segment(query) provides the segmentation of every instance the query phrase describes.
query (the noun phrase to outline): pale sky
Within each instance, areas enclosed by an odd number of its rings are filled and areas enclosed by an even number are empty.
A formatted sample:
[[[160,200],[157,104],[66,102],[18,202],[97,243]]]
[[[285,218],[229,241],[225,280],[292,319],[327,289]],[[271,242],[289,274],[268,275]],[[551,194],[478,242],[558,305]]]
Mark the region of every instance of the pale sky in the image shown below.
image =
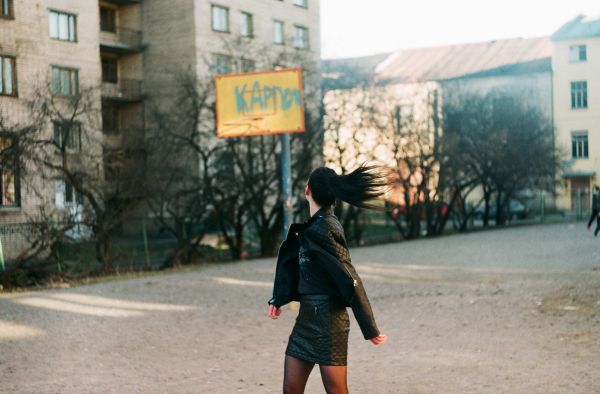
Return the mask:
[[[485,41],[504,38],[549,36],[565,23],[579,14],[600,17],[600,0],[321,0],[321,40],[323,58],[335,58],[361,56],[403,49]]]

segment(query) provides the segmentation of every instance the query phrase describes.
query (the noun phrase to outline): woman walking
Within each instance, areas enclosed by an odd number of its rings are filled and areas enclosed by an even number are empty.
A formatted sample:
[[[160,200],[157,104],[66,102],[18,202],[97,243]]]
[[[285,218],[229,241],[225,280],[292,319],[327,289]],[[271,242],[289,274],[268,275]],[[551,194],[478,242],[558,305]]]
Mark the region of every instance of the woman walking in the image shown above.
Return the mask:
[[[303,393],[308,378],[315,364],[319,365],[322,378],[327,393],[348,393],[346,373],[348,337],[350,324],[346,307],[351,307],[364,337],[376,345],[384,343],[387,337],[378,330],[367,296],[360,279],[351,263],[343,228],[333,212],[334,200],[339,199],[358,207],[370,208],[368,201],[383,195],[382,187],[387,184],[384,176],[375,172],[374,166],[362,166],[349,174],[340,177],[331,168],[319,167],[310,174],[304,193],[309,204],[310,218],[303,223],[291,225],[286,239],[279,248],[274,284],[273,297],[269,300],[268,316],[276,320],[282,312],[281,307],[291,301],[300,301],[300,309],[286,349],[283,390],[285,394]]]

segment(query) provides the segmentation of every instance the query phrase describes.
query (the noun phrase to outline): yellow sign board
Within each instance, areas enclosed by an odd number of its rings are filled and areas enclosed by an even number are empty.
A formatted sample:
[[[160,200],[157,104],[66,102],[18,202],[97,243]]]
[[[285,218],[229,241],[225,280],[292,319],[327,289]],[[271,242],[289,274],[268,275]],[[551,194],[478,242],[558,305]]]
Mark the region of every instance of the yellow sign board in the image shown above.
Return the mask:
[[[264,72],[258,72],[241,74],[221,75],[215,77],[216,97],[217,137],[249,136],[254,135],[299,132],[304,132],[304,105],[302,95],[301,69],[286,69]]]

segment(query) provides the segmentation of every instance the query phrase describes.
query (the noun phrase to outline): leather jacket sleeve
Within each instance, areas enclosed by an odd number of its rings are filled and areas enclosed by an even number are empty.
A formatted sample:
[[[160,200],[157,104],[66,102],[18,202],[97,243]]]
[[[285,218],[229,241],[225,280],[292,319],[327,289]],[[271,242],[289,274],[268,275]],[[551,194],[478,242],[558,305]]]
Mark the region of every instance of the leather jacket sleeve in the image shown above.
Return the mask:
[[[298,225],[292,224],[289,229],[287,237],[281,245],[279,249],[276,268],[272,298],[268,302],[269,305],[274,305],[278,308],[290,302],[299,300],[299,295],[297,291],[298,281],[298,261],[299,245],[296,237]]]
[[[321,219],[306,228],[304,235],[311,257],[316,258],[333,278],[342,296],[351,308],[365,339],[370,339],[379,335],[379,333],[368,298],[360,278],[352,265],[343,230],[337,219]]]

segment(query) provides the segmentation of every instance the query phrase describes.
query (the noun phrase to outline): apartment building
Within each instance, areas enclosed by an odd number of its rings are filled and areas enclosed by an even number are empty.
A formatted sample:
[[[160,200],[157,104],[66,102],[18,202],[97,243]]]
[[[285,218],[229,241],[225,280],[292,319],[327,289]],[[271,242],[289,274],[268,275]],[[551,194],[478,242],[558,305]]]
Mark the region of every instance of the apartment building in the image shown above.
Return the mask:
[[[1,0],[0,5],[0,114],[3,120],[3,126],[17,128],[27,125],[31,117],[27,104],[46,88],[63,97],[71,97],[78,94],[82,86],[96,86],[102,77],[98,53],[99,44],[98,13],[97,0]],[[50,181],[40,176],[32,168],[22,173],[8,163],[1,165],[2,190],[0,200],[0,219],[4,256],[9,258],[17,253],[24,244],[24,223],[37,215],[42,207],[47,211],[53,209],[72,209],[78,204],[78,199],[72,187],[62,179],[58,178]],[[100,147],[81,146],[86,143],[73,132],[71,149],[76,153],[90,149],[97,152]],[[47,136],[60,138],[62,125],[57,119],[47,123]],[[92,93],[91,101],[100,103],[100,93]],[[2,145],[6,146],[10,143],[4,135]]]
[[[590,209],[590,193],[594,185],[600,184],[600,31],[600,19],[579,16],[564,25],[552,35],[553,47],[552,57],[554,122],[557,146],[561,149],[565,159],[557,204],[560,209],[577,211]]]
[[[325,105],[342,100],[349,102],[362,101],[363,88],[367,91],[374,86],[383,106],[388,105],[384,113],[396,112],[396,120],[408,119],[422,129],[427,138],[422,140],[420,148],[426,153],[432,152],[443,131],[441,121],[445,105],[456,103],[465,95],[485,96],[494,93],[493,106],[498,108],[520,102],[539,111],[550,124],[552,117],[552,78],[551,67],[552,41],[547,37],[533,38],[516,38],[474,43],[402,50],[390,54],[351,59],[324,61],[323,85],[330,89],[325,94]],[[375,157],[383,163],[394,165],[394,151],[372,127],[366,126],[365,130],[375,148],[364,142],[353,148],[351,133],[347,133],[347,137],[339,136],[350,145],[344,147],[344,158],[340,161],[351,163],[359,156],[359,161]],[[339,161],[338,137],[325,136],[325,160],[334,163]],[[348,113],[347,130],[356,129],[355,117],[358,110]],[[480,189],[469,195],[477,202],[481,196]],[[401,190],[397,201],[400,205],[404,204]],[[432,179],[430,189],[434,189],[437,179]]]
[[[148,44],[144,54],[144,80],[145,90],[152,102],[168,101],[173,93],[177,79],[184,74],[190,74],[200,79],[208,75],[271,69],[276,65],[286,66],[299,64],[268,64],[269,55],[280,53],[301,54],[317,63],[320,55],[319,0],[227,0],[205,1],[179,0],[166,2],[159,0],[143,0],[144,42]]]
[[[132,174],[131,181],[141,181],[144,164],[146,153],[140,147],[145,137],[148,119],[148,104],[168,107],[174,105],[175,85],[178,78],[187,73],[203,78],[210,75],[303,64],[270,64],[264,60],[267,52],[300,53],[317,64],[320,52],[319,2],[315,0],[169,0],[0,0],[0,114],[5,125],[25,124],[30,116],[27,105],[42,85],[49,84],[62,95],[76,95],[84,88],[97,87],[92,94],[98,117],[88,125],[97,135],[94,146],[82,147],[81,139],[77,143],[77,152],[84,153],[90,149],[100,151],[98,169],[108,181],[123,182],[121,172],[125,169]],[[13,255],[24,245],[19,226],[43,207],[54,209],[74,209],[81,201],[68,183],[60,179],[49,182],[32,173],[22,176],[6,163],[0,169],[1,186],[0,205],[0,235],[6,257]],[[60,135],[60,125],[48,124],[48,135]]]

